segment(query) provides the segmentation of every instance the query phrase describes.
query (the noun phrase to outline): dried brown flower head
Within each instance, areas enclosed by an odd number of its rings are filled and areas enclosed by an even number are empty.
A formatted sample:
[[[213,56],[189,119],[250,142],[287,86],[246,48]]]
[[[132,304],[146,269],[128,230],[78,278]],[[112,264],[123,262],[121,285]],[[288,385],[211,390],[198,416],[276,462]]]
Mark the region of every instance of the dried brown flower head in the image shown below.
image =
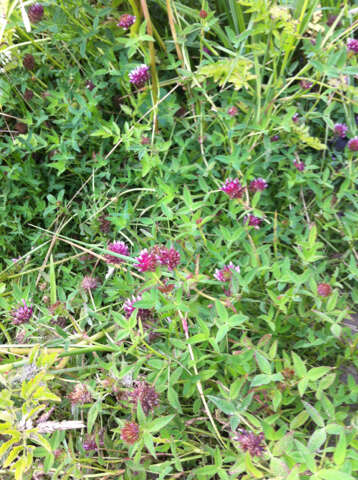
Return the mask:
[[[73,391],[68,395],[69,400],[70,400],[72,405],[82,404],[89,403],[92,401],[92,397],[86,386],[86,385],[80,383],[75,386],[75,387]]]

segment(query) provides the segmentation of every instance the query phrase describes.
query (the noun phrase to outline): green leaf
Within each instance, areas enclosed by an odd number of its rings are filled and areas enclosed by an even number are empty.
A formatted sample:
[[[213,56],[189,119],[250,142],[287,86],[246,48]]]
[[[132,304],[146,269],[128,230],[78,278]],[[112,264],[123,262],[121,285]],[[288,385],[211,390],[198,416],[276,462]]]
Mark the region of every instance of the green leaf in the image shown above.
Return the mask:
[[[317,410],[311,405],[307,402],[303,401],[302,402],[306,410],[313,421],[320,427],[324,427],[324,423],[323,419]]]
[[[221,86],[228,82],[233,84],[237,91],[243,87],[247,88],[249,80],[256,78],[250,71],[253,64],[250,60],[242,57],[239,57],[234,59],[227,59],[211,63],[211,64],[200,67],[197,73],[197,75],[200,82],[205,78],[213,77],[214,81],[218,83]]]
[[[307,379],[311,381],[314,381],[320,378],[326,374],[331,370],[331,367],[328,367],[323,366],[319,367],[316,367],[309,370],[306,376]]]
[[[87,430],[90,435],[91,432],[94,424],[97,418],[98,414],[101,410],[101,401],[99,400],[92,405],[88,411],[87,420]]]
[[[294,352],[292,352],[292,356],[293,360],[295,373],[301,378],[302,378],[306,375],[307,371],[306,367],[304,363],[300,357]]]
[[[255,352],[255,357],[259,367],[262,373],[269,375],[273,374],[272,373],[271,365],[264,355],[263,355],[258,351]]]
[[[13,462],[17,457],[22,450],[24,449],[23,445],[19,445],[21,446],[17,446],[12,449],[5,460],[2,464],[2,468],[6,468],[13,463]]]
[[[346,455],[346,451],[347,445],[346,438],[344,433],[342,433],[340,437],[336,447],[334,451],[333,459],[335,464],[339,466],[343,464],[345,460]]]
[[[23,475],[26,469],[27,465],[27,459],[26,457],[22,457],[14,464],[15,476],[15,480],[23,480]]]
[[[154,420],[147,425],[147,429],[152,433],[156,432],[160,430],[166,426],[175,416],[174,414],[166,416],[165,416]]]
[[[308,448],[311,452],[315,452],[316,451],[323,445],[326,440],[327,436],[325,428],[320,428],[322,429],[317,429],[312,435],[309,440],[308,444]]]
[[[175,389],[171,386],[168,387],[167,395],[168,401],[171,406],[180,413],[182,413],[182,409],[180,403],[178,395]]]
[[[251,383],[251,388],[257,386],[269,384],[269,383],[283,380],[283,377],[281,373],[269,375],[262,374],[256,375],[253,379]]]
[[[40,445],[44,448],[45,448],[48,453],[52,453],[52,449],[50,444],[46,438],[39,434],[31,434],[31,439],[36,443]]]
[[[309,417],[309,415],[307,411],[306,410],[302,410],[298,415],[294,417],[290,423],[290,430],[294,430],[298,428],[306,422]]]
[[[155,458],[156,458],[156,454],[154,445],[153,440],[153,438],[151,434],[147,432],[145,432],[144,431],[143,436],[144,443],[150,454]]]
[[[245,457],[245,465],[248,473],[249,473],[255,477],[256,478],[261,478],[264,476],[263,472],[262,472],[256,468],[252,462],[251,456],[250,456],[249,452],[246,452]]]
[[[356,480],[356,478],[344,472],[332,469],[322,469],[324,470],[320,470],[317,474],[318,477],[324,480]]]

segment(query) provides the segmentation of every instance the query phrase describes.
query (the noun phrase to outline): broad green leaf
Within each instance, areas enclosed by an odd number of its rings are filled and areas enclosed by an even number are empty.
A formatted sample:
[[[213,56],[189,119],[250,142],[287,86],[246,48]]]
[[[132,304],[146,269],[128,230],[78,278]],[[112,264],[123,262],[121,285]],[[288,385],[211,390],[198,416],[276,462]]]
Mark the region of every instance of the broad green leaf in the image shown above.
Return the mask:
[[[326,374],[331,370],[331,367],[320,366],[322,367],[317,367],[313,368],[307,372],[306,379],[307,377],[310,381],[314,381],[317,380]]]
[[[309,415],[307,411],[306,410],[302,410],[298,415],[293,418],[290,424],[290,430],[294,430],[298,428],[306,422],[309,417]]]
[[[320,428],[322,429],[317,429],[312,435],[309,440],[308,445],[308,449],[312,452],[314,452],[318,450],[323,445],[326,440],[327,436],[325,428]]]
[[[253,463],[250,455],[249,452],[246,452],[245,457],[245,465],[248,472],[249,473],[255,478],[262,478],[264,475],[264,473],[259,470],[255,467]]]
[[[313,421],[320,427],[324,427],[324,422],[321,416],[317,410],[311,405],[307,402],[304,401],[302,402],[306,410]]]
[[[271,375],[272,373],[271,365],[264,355],[263,355],[258,351],[255,352],[255,357],[257,362],[260,369],[263,374]]]
[[[346,455],[346,451],[347,445],[345,434],[343,432],[339,438],[338,442],[334,451],[333,459],[336,465],[340,466],[344,463]]]
[[[304,363],[300,357],[294,352],[292,352],[292,356],[293,360],[295,373],[301,378],[302,378],[306,375],[307,371],[306,367]]]
[[[318,477],[324,480],[356,480],[356,477],[354,477],[344,472],[332,469],[322,469],[324,470],[320,470],[317,474]]]
[[[101,401],[97,401],[92,405],[88,411],[87,418],[87,429],[88,433],[91,433],[94,424],[100,411],[101,411],[101,405],[102,405]]]
[[[211,64],[200,67],[197,73],[197,75],[200,82],[205,78],[213,77],[214,81],[216,82],[221,86],[228,82],[233,84],[237,91],[243,87],[248,88],[248,81],[253,79],[256,77],[251,73],[252,65],[253,65],[251,61],[243,57],[239,57],[234,59],[227,59],[211,63]]]
[[[279,374],[274,374],[270,375],[262,374],[256,375],[253,379],[251,383],[251,387],[252,387],[269,384],[269,383],[283,380],[283,377],[281,373],[277,373]]]
[[[153,440],[153,438],[151,434],[147,432],[144,432],[143,437],[144,443],[150,454],[155,458],[156,458],[156,454],[154,445]]]
[[[169,415],[164,417],[158,418],[154,420],[147,425],[147,429],[152,433],[156,432],[160,430],[166,426],[175,416],[174,413],[173,415]]]
[[[13,462],[24,448],[23,444],[19,446],[17,446],[12,449],[5,460],[2,464],[2,468],[6,468],[13,463]]]

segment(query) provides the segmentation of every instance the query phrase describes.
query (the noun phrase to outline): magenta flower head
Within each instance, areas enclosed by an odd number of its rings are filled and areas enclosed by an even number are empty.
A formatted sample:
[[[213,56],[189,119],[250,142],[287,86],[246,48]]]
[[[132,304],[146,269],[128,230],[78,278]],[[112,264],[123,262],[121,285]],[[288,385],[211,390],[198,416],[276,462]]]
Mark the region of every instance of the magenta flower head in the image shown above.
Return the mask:
[[[350,139],[347,145],[349,150],[352,151],[358,151],[358,137],[357,137]]]
[[[87,80],[85,85],[88,90],[91,91],[95,88],[95,84],[90,80]]]
[[[153,272],[156,270],[158,263],[157,257],[156,253],[152,252],[150,252],[146,249],[145,249],[140,252],[140,254],[136,259],[137,263],[135,265],[137,269],[141,272],[144,272],[149,271]]]
[[[158,252],[157,254],[157,258],[160,264],[167,267],[169,271],[173,270],[179,265],[180,261],[180,254],[176,249],[172,248],[169,249],[165,247],[161,247]]]
[[[28,16],[31,22],[34,23],[40,22],[42,18],[44,13],[44,9],[42,5],[40,3],[36,3],[29,7],[28,12]]]
[[[347,48],[349,51],[353,51],[354,53],[358,53],[358,40],[350,38],[350,39],[347,40]]]
[[[215,277],[218,281],[223,282],[230,281],[232,277],[232,273],[235,271],[239,273],[240,272],[240,268],[239,266],[235,266],[231,261],[228,265],[226,265],[221,269],[216,269],[214,275],[214,279]]]
[[[120,16],[119,23],[118,22],[117,26],[122,28],[125,30],[129,29],[135,22],[137,17],[129,14],[124,14]]]
[[[261,222],[262,224],[262,219],[259,218],[255,216],[251,215],[248,215],[250,216],[244,218],[244,222],[246,223],[247,222],[249,226],[253,226],[255,229],[259,229],[260,227]]]
[[[280,139],[279,135],[275,135],[271,137],[270,141],[272,142],[276,142]]]
[[[32,306],[28,306],[25,301],[26,300],[22,300],[23,304],[23,305],[12,311],[13,322],[11,322],[15,325],[19,325],[28,322],[32,316],[33,312],[33,310]]]
[[[262,178],[259,178],[255,179],[250,182],[249,189],[253,192],[262,191],[268,187],[268,185],[266,181]]]
[[[244,189],[237,178],[234,179],[228,178],[225,182],[221,189],[223,191],[231,198],[233,199],[242,197]]]
[[[137,67],[129,73],[129,77],[130,83],[137,87],[141,87],[145,85],[145,83],[149,80],[150,76],[149,68],[147,65],[143,64]]]
[[[128,256],[129,250],[127,246],[124,242],[120,241],[116,242],[115,242],[108,244],[107,249],[113,252],[124,256]],[[107,264],[108,263],[115,264],[119,264],[123,262],[124,260],[118,257],[110,255],[111,254],[106,254],[105,256]]]
[[[348,126],[346,124],[342,123],[338,123],[334,125],[334,133],[340,137],[343,138],[345,138],[348,130]]]
[[[236,434],[233,439],[239,442],[241,449],[246,452],[247,450],[251,456],[261,456],[265,448],[262,443],[264,439],[264,434],[260,433],[259,435],[255,435],[253,432],[249,432],[245,430],[241,430],[241,432]]]
[[[293,163],[293,165],[298,169],[296,170],[303,171],[305,167],[305,166],[303,162],[300,162],[296,160]]]

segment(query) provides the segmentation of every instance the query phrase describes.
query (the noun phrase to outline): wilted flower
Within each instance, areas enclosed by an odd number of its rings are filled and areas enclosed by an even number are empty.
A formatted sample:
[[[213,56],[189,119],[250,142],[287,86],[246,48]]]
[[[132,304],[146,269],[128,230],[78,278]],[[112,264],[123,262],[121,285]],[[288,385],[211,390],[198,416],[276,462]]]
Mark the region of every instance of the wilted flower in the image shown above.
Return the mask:
[[[328,19],[327,17],[327,21],[326,23],[328,27],[332,26],[335,21],[336,21],[337,17],[336,15],[329,15]],[[338,22],[337,27],[341,26],[341,22]]]
[[[256,179],[255,179],[250,182],[249,189],[254,192],[261,191],[262,191],[268,187],[268,185],[266,181],[262,178],[258,178]]]
[[[35,66],[35,60],[32,54],[26,54],[23,59],[23,65],[25,69],[30,70],[34,70]]]
[[[300,162],[296,160],[293,163],[293,165],[298,169],[296,170],[303,171],[305,167],[304,162]]]
[[[200,18],[204,19],[207,18],[208,14],[207,11],[203,10],[200,10],[199,14]]]
[[[34,3],[28,10],[28,16],[30,20],[32,23],[36,23],[40,21],[42,18],[44,13],[44,9],[42,5],[38,3]]]
[[[85,451],[97,450],[99,447],[104,445],[103,438],[103,431],[101,431],[98,436],[99,442],[99,446],[97,443],[96,438],[96,434],[88,435],[87,434],[82,446]]]
[[[249,215],[249,216],[244,218],[245,224],[247,221],[249,226],[253,226],[255,229],[259,229],[260,225],[262,221],[263,220],[253,215]]]
[[[104,216],[106,215],[101,215],[98,220],[99,220],[99,228],[102,233],[109,233],[111,229],[111,222]]]
[[[228,109],[227,113],[231,116],[233,117],[237,115],[238,111],[237,107],[233,106],[232,106]]]
[[[134,444],[139,438],[139,425],[134,422],[126,422],[124,426],[121,431],[121,439],[125,442],[129,444]]]
[[[337,137],[334,143],[334,147],[336,151],[344,151],[345,148],[348,142],[348,140],[347,138]]]
[[[234,179],[228,178],[225,182],[221,189],[223,191],[231,198],[233,199],[242,197],[244,189],[237,178]]]
[[[147,415],[149,412],[154,410],[154,407],[158,405],[159,403],[158,395],[153,387],[148,384],[148,383],[144,381],[142,382],[137,382],[137,386],[133,391],[129,393],[129,397],[131,398],[131,402],[136,406],[139,400],[144,413]]]
[[[317,286],[317,292],[320,296],[325,297],[329,296],[332,293],[332,289],[330,285],[326,283],[322,283]]]
[[[334,133],[340,137],[343,138],[345,138],[348,130],[348,126],[346,124],[342,123],[338,123],[334,125]]]
[[[15,325],[19,325],[28,322],[32,316],[33,312],[33,310],[32,306],[28,306],[25,301],[26,300],[22,300],[23,304],[23,305],[12,311],[13,323]]]
[[[350,39],[347,40],[347,48],[349,51],[353,51],[354,53],[358,53],[358,40],[350,38]]]
[[[356,137],[349,140],[347,145],[349,150],[354,151],[358,151],[358,137]]]
[[[30,101],[33,97],[33,95],[34,95],[32,90],[28,89],[26,89],[24,93],[24,98],[26,101]]]
[[[225,282],[231,280],[233,271],[240,272],[240,268],[239,266],[235,266],[231,261],[228,265],[226,265],[221,269],[216,269],[214,275],[214,276],[217,280],[221,282]]]
[[[203,46],[203,51],[209,55],[213,55],[213,52],[207,48],[208,47]]]
[[[117,26],[122,28],[125,30],[129,29],[135,22],[137,17],[129,14],[124,14],[120,16],[119,23],[118,22]]]
[[[118,242],[109,243],[107,247],[107,250],[109,250],[113,252],[124,256],[128,256],[129,250],[128,246],[123,242],[121,241],[116,241]],[[108,254],[105,255],[106,261],[107,263],[118,264],[122,263],[124,260],[118,257]]]
[[[82,281],[81,286],[84,290],[93,290],[97,288],[98,286],[98,279],[90,276],[85,276]]]
[[[15,125],[15,128],[19,134],[23,134],[27,133],[28,129],[27,125],[25,123],[17,121]]]
[[[125,315],[128,319],[136,309],[137,311],[137,317],[142,321],[146,321],[152,318],[152,313],[150,309],[140,308],[135,307],[135,303],[141,300],[142,300],[142,295],[137,295],[139,296],[133,296],[130,298],[126,299],[126,300],[123,305],[123,308],[125,312]]]
[[[95,88],[95,84],[90,80],[87,80],[85,84],[86,88],[90,91],[91,91]]]
[[[305,80],[301,80],[300,84],[301,86],[301,88],[308,90],[312,87],[313,83],[311,81]]]
[[[147,65],[143,64],[133,69],[129,74],[130,83],[131,83],[137,87],[142,87],[149,80],[150,76],[149,68]]]
[[[168,270],[172,271],[173,270],[179,265],[180,261],[180,253],[176,250],[173,248],[160,247],[158,254],[157,252],[157,258],[160,264],[168,267]]]
[[[249,432],[245,430],[241,430],[241,432],[236,434],[233,438],[234,440],[239,442],[240,446],[243,451],[248,451],[251,456],[261,456],[265,448],[265,447],[262,443],[264,439],[264,434],[260,433],[259,435],[255,435],[253,432]]]
[[[154,252],[150,252],[146,249],[145,249],[140,252],[140,255],[136,258],[137,264],[135,265],[137,269],[141,272],[144,272],[149,271],[153,272],[156,270],[158,261],[157,258],[156,254]]]
[[[80,404],[84,404],[88,403],[92,401],[92,397],[86,386],[86,385],[80,383],[75,385],[75,387],[73,391],[68,395],[68,397],[72,405]]]

